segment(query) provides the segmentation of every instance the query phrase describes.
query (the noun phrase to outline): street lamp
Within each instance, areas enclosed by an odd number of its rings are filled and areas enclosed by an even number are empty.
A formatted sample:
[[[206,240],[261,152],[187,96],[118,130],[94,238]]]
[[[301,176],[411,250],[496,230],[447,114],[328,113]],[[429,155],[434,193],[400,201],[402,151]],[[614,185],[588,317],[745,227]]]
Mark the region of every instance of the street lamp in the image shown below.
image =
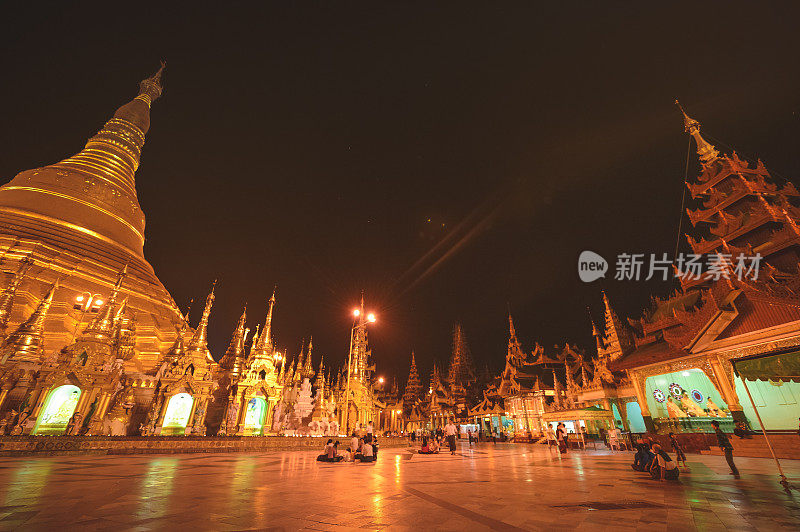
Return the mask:
[[[73,308],[81,311],[80,317],[76,323],[72,336],[72,342],[76,338],[78,328],[84,319],[87,311],[91,311],[93,313],[97,313],[104,302],[101,295],[97,293],[93,294],[87,291],[76,296]]]
[[[362,329],[366,329],[367,323],[376,323],[376,317],[374,313],[370,313],[364,318],[364,301],[362,292],[361,307],[353,310],[354,323],[351,329],[350,344],[348,355],[348,359],[347,382],[345,394],[345,427],[348,434],[350,433],[349,419],[350,407],[350,386],[352,375],[352,353],[354,340],[356,331]]]

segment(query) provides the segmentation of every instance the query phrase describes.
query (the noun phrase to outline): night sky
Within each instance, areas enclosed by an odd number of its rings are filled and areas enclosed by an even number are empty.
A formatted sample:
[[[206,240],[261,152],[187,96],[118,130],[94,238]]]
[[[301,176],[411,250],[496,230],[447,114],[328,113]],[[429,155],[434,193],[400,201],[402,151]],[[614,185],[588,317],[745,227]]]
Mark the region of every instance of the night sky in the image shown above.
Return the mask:
[[[566,341],[591,348],[587,304],[598,322],[602,317],[600,290],[605,288],[621,317],[638,317],[652,294],[666,295],[675,285],[607,280],[584,285],[577,277],[577,254],[590,248],[612,261],[618,252],[674,253],[688,140],[674,102],[677,97],[719,149],[763,160],[772,173],[800,184],[800,85],[798,3],[685,3],[657,12],[630,4],[493,3],[480,9],[465,1],[447,4],[411,3],[269,2],[256,9],[228,9],[225,2],[177,7],[75,3],[22,5],[2,7],[0,45],[2,116],[0,178],[5,183],[22,170],[53,163],[80,150],[117,108],[136,95],[139,80],[153,73],[162,58],[167,61],[162,98],[154,104],[136,187],[147,221],[146,257],[182,309],[194,296],[193,325],[213,278],[220,278],[209,336],[216,357],[224,351],[243,304],[247,301],[251,327],[262,320],[273,285],[279,286],[274,328],[279,345],[296,355],[302,337],[314,336],[315,352],[338,364],[346,357],[352,311],[362,287],[379,320],[369,333],[379,374],[406,380],[411,349],[426,380],[434,360],[448,361],[453,322],[462,321],[475,361],[499,370],[505,353],[509,304],[526,351],[536,339],[547,347]],[[699,168],[693,155],[689,174]]]

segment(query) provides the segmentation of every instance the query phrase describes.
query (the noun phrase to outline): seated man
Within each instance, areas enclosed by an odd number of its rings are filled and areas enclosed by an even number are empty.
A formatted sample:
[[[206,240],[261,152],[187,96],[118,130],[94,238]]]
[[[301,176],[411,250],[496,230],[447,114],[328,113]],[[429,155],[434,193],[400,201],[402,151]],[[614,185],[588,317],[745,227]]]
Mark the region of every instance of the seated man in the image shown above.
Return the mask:
[[[362,444],[362,440],[358,438],[355,432],[353,432],[351,440],[350,446],[347,450],[349,454],[348,461],[352,461],[355,459],[355,455],[360,452]]]
[[[676,465],[665,451],[662,450],[659,444],[654,444],[652,448],[654,456],[650,470],[651,475],[653,479],[662,481],[669,480],[677,480],[679,476],[679,471]]]
[[[375,458],[372,445],[369,443],[363,443],[361,448],[361,452],[356,454],[354,458],[363,462],[374,462]]]

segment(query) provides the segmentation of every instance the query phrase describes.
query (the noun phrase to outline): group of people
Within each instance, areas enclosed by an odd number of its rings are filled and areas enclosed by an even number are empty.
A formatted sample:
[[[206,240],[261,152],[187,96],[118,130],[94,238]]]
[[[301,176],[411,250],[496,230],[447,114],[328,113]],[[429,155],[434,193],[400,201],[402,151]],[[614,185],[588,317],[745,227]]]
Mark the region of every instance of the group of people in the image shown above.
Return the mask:
[[[326,462],[339,462],[343,461],[352,462],[358,461],[363,463],[367,463],[376,461],[378,452],[378,447],[377,440],[373,437],[372,423],[369,424],[361,437],[357,431],[353,431],[350,444],[343,454],[340,454],[338,448],[341,442],[329,439],[322,454],[317,457],[317,461]]]
[[[422,440],[419,454],[439,454],[440,446],[446,441],[452,456],[456,454],[456,441],[458,433],[458,429],[451,419],[448,422],[443,429],[439,428],[434,431],[431,431],[430,435],[426,434],[422,434],[421,438]],[[470,432],[470,443],[472,443],[471,438]]]
[[[660,444],[653,442],[650,438],[638,439],[635,445],[636,451],[634,458],[634,462],[631,466],[633,470],[643,472],[649,473],[654,480],[666,481],[667,480],[678,480],[679,476],[679,471],[676,462],[680,463],[684,468],[688,469],[685,454],[682,447],[675,437],[673,433],[669,433],[670,444],[676,455],[676,461],[673,461],[667,452],[663,450]]]

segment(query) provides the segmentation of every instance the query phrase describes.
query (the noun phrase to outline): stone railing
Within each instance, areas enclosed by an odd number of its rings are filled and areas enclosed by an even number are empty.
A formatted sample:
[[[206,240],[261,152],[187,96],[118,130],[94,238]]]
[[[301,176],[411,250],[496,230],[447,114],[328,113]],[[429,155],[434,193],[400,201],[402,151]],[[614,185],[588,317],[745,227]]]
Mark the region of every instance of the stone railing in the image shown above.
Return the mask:
[[[0,456],[94,455],[153,454],[210,453],[244,452],[252,453],[299,450],[321,450],[329,437],[286,437],[278,436],[244,437],[158,436],[145,437],[79,436],[1,436],[0,441]],[[385,437],[378,437],[379,448],[404,447],[408,444],[407,438]],[[347,437],[332,438],[341,442],[340,448],[344,449],[350,441]]]

